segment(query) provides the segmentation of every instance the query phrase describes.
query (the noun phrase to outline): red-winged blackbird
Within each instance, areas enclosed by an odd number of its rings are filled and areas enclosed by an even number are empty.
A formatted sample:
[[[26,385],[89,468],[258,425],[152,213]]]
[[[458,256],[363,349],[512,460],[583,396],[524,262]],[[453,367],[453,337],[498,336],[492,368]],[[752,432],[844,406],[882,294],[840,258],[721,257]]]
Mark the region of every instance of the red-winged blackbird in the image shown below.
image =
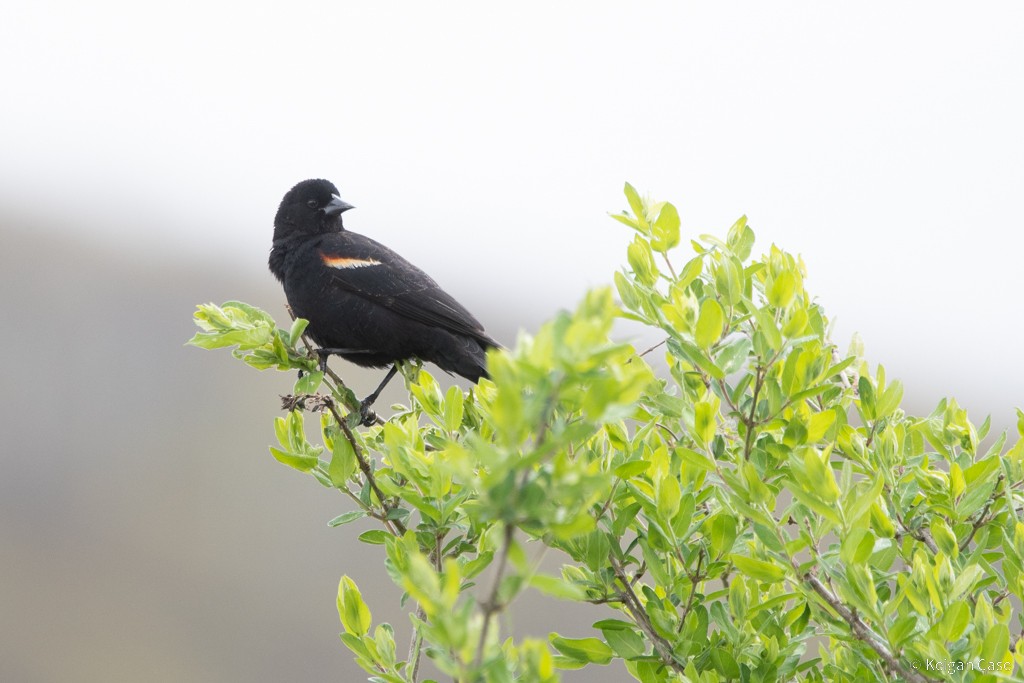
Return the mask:
[[[269,260],[270,271],[282,282],[288,302],[295,315],[309,320],[308,334],[319,346],[322,367],[329,355],[338,355],[355,364],[366,367],[393,366],[379,387],[362,402],[362,415],[366,423],[373,420],[368,408],[397,371],[397,361],[415,358],[432,363],[475,382],[486,375],[485,350],[498,346],[474,317],[421,270],[375,240],[344,230],[341,214],[353,207],[339,198],[337,188],[327,180],[315,179],[298,183],[283,198],[274,220],[275,232]]]

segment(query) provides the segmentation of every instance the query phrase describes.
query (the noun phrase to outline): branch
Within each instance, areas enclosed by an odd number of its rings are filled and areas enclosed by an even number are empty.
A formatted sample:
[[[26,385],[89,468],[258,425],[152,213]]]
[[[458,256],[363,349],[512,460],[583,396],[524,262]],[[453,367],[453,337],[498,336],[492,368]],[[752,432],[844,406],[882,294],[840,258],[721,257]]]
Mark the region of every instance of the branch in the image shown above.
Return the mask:
[[[353,433],[347,423],[339,413],[333,399],[328,399],[327,407],[344,433],[346,438],[352,446],[358,463],[371,488],[379,499],[387,517],[387,513],[394,508],[389,504],[388,499],[381,490],[376,481],[371,467]],[[397,531],[397,535],[405,535],[406,527],[399,519],[389,520]]]
[[[622,595],[624,603],[632,615],[635,622],[644,632],[651,641],[662,661],[668,667],[681,674],[685,673],[685,667],[676,660],[673,654],[671,645],[668,641],[655,631],[621,564],[615,557],[610,555],[609,559],[616,576],[622,584],[624,591]]]
[[[907,669],[891,651],[882,639],[835,595],[816,577],[810,574],[805,574],[804,580],[849,626],[853,634],[860,640],[867,645],[883,660],[890,671],[897,673],[902,679],[916,683],[928,683],[929,679],[913,669]]]
[[[895,518],[906,533],[916,540],[925,544],[932,553],[936,555],[939,554],[939,550],[935,542],[928,533],[924,529],[916,530],[911,529],[900,515],[894,512]],[[894,510],[896,509],[894,505]]]

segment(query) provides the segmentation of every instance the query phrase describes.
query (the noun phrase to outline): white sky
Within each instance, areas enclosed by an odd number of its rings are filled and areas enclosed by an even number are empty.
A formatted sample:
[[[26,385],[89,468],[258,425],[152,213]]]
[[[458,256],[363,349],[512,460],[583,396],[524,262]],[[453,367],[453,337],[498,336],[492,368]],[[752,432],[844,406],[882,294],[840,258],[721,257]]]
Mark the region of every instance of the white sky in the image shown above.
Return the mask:
[[[358,209],[345,215],[347,225],[399,250],[468,302],[486,297],[539,312],[572,305],[585,287],[605,282],[623,261],[628,234],[604,214],[623,208],[622,181],[678,205],[686,231],[720,233],[746,212],[763,249],[773,242],[806,258],[810,286],[837,322],[838,340],[860,330],[871,355],[908,383],[908,393],[931,402],[946,393],[958,394],[977,419],[993,410],[1004,423],[1024,400],[1020,264],[1024,238],[1019,202],[1024,192],[1024,3],[683,3],[679,2],[353,3],[98,3],[7,3],[0,30],[0,212],[37,216],[85,238],[168,259],[221,260],[264,274],[273,213],[282,194],[300,178],[327,176]],[[479,311],[485,323],[501,313]]]

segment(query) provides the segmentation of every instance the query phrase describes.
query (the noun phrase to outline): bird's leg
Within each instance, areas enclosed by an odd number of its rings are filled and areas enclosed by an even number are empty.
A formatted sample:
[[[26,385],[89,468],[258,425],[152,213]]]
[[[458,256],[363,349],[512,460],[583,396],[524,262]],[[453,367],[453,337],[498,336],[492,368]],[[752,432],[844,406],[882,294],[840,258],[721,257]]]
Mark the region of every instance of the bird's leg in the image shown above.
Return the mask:
[[[360,411],[363,426],[372,426],[376,421],[376,416],[370,408],[376,400],[382,391],[398,371],[398,365],[394,364],[391,368],[383,380],[379,385],[374,392],[369,395],[361,402]]]

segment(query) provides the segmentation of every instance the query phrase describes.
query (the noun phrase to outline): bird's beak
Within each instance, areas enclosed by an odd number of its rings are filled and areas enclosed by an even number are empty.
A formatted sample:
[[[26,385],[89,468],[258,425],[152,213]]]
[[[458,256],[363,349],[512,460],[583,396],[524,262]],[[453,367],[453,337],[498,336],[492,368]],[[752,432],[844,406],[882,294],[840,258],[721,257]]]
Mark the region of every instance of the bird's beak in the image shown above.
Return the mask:
[[[327,216],[337,216],[350,209],[354,208],[353,206],[342,200],[337,196],[335,195],[327,205],[322,209]]]

